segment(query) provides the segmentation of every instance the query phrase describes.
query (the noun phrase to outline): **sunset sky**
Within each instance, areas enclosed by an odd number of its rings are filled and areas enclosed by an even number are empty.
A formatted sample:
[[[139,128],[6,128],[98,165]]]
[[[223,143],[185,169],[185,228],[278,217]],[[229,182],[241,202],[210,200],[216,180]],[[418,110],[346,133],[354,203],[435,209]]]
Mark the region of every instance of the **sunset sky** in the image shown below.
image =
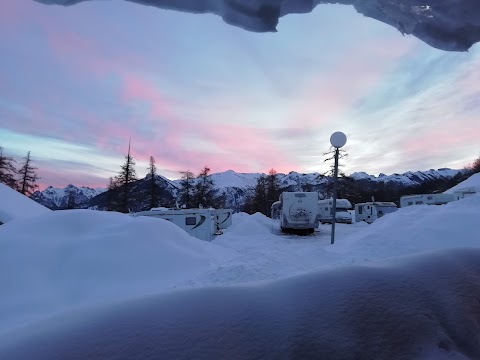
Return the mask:
[[[120,1],[91,1],[68,7],[42,5],[31,0],[0,1],[0,144],[7,154],[18,160],[30,150],[43,185],[65,186],[69,183],[102,188],[121,167],[130,136],[138,174],[144,177],[150,154],[156,158],[159,173],[169,178],[179,178],[178,171],[190,169],[196,173],[206,164],[216,173],[230,169],[240,172],[265,172],[274,167],[279,172],[322,172],[326,170],[323,153],[329,149],[330,133],[343,130],[348,136],[346,172],[364,171],[373,174],[412,171],[444,167],[461,168],[480,156],[480,49],[477,44],[469,53],[449,53],[431,48],[414,37],[403,36],[394,28],[359,15],[351,8],[338,5],[321,6],[309,15],[290,15],[281,19],[277,33],[261,34],[248,32],[225,24],[217,16],[184,14]]]

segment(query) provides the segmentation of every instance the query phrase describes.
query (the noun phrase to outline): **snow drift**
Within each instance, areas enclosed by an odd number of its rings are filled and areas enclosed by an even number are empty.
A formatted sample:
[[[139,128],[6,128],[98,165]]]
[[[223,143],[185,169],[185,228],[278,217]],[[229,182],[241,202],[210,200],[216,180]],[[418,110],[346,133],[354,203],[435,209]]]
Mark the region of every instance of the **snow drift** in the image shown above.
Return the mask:
[[[15,219],[25,219],[50,212],[50,210],[16,191],[12,189],[4,184],[0,183],[0,223],[7,223]]]
[[[363,230],[346,238],[336,244],[332,251],[337,252],[343,256],[343,262],[349,264],[375,261],[405,255],[441,249],[449,249],[459,247],[480,247],[478,226],[480,209],[480,194],[439,206],[429,205],[420,205],[408,206],[381,218]]]
[[[480,40],[480,3],[476,0],[425,0],[420,2],[415,0],[280,0],[183,0],[127,0],[140,4],[154,6],[160,8],[195,13],[212,13],[221,16],[225,22],[250,31],[263,32],[275,31],[280,17],[292,13],[309,13],[319,4],[335,4],[352,5],[359,13],[395,27],[403,34],[411,34],[434,47],[449,51],[466,51],[475,43]],[[35,0],[41,3],[50,4],[71,5],[87,0]]]
[[[159,293],[175,285],[179,281],[187,279],[200,272],[209,270],[219,262],[234,256],[236,252],[191,237],[184,231],[168,221],[143,217],[133,218],[125,214],[87,210],[65,210],[53,212],[25,220],[19,220],[0,226],[0,332],[10,326],[14,326],[73,307],[100,302],[136,297],[150,293]]]
[[[466,189],[470,189],[473,191],[477,191],[475,192],[480,193],[480,173],[476,173],[471,176],[467,179],[446,191],[445,193],[454,193],[461,190]]]
[[[0,348],[0,358],[8,360],[37,359],[199,359],[326,359],[332,360],[367,359],[387,360],[404,359],[480,359],[480,249],[464,249],[400,259],[393,264],[382,264],[370,267],[350,267],[300,276],[255,286],[210,288],[182,291],[66,314],[4,336]]]

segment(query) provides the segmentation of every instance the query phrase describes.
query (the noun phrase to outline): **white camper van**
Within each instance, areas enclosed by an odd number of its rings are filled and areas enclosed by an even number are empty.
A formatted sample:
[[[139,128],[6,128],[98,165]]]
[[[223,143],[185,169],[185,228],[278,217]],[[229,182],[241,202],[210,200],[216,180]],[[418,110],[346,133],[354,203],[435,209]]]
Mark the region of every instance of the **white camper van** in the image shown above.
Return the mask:
[[[355,221],[358,222],[364,221],[368,223],[372,223],[379,218],[387,214],[394,212],[398,210],[397,205],[393,202],[368,202],[364,203],[359,203],[355,205]]]
[[[400,206],[401,208],[414,205],[420,205],[424,204],[431,205],[441,205],[446,204],[452,201],[458,200],[458,197],[454,194],[436,193],[438,194],[426,194],[410,195],[402,196],[400,199]]]
[[[131,214],[133,217],[146,216],[167,220],[173,223],[181,228],[191,235],[201,240],[212,241],[217,231],[216,227],[216,215],[214,209],[169,209],[165,210],[154,209]]]
[[[346,199],[337,199],[336,204],[336,223],[343,223],[352,224],[352,215],[348,210],[352,208],[352,204]],[[319,217],[320,222],[323,224],[332,222],[333,204],[333,198],[318,201]]]
[[[282,232],[291,233],[313,233],[315,229],[319,226],[318,203],[318,192],[283,192],[280,196],[280,225]]]
[[[226,229],[230,226],[232,225],[232,219],[233,211],[230,209],[215,209],[214,212],[215,214],[216,230],[219,231]]]

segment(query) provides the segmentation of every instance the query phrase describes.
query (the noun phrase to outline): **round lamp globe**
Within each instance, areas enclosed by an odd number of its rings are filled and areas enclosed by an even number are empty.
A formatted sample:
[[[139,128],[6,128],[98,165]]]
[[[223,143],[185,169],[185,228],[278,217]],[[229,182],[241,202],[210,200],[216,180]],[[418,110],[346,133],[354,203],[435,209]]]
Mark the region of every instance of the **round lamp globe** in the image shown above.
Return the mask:
[[[347,139],[346,135],[342,132],[336,132],[331,135],[330,140],[331,145],[336,148],[340,148],[344,146],[346,144],[347,140]]]

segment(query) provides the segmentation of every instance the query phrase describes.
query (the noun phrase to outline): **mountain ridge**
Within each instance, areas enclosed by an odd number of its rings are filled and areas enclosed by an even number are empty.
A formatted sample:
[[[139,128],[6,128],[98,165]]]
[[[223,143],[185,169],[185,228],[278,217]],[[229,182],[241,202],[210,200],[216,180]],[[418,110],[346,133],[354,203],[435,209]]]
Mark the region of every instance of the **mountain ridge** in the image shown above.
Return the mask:
[[[42,191],[35,192],[30,198],[45,206],[55,210],[68,208],[74,205],[74,207],[93,208],[102,210],[106,189],[100,188],[94,189],[89,187],[77,186],[70,184],[64,188],[55,188],[51,186]],[[364,172],[355,172],[348,177],[363,186],[382,186],[389,185],[402,188],[418,186],[430,181],[452,179],[465,171],[445,168],[422,171],[409,171],[402,174],[395,173],[390,175],[386,175],[382,173],[377,176],[368,174]],[[241,173],[230,170],[211,174],[217,196],[223,197],[226,206],[231,207],[238,211],[241,210],[247,196],[251,195],[259,177],[268,174],[254,173]],[[310,173],[301,173],[292,171],[287,174],[278,173],[278,180],[282,191],[315,191],[324,192],[332,178],[316,172]],[[181,187],[181,179],[171,180],[161,175],[157,175],[156,182],[164,193],[164,198],[170,202],[175,200]],[[144,178],[137,181],[135,193],[142,195],[144,184],[149,178],[149,174]],[[138,195],[138,203],[142,203],[142,197]]]

